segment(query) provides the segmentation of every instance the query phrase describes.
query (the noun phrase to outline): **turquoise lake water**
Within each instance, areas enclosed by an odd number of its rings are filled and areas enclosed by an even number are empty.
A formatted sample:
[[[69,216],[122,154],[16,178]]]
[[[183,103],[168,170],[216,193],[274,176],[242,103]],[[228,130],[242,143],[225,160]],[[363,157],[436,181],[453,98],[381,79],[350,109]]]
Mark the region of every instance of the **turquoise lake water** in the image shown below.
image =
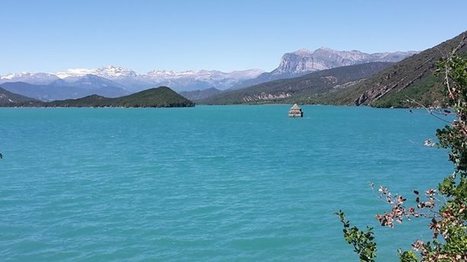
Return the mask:
[[[154,109],[27,109],[0,109],[0,152],[4,153],[0,165],[0,256],[2,261],[293,261],[359,261],[343,239],[341,226],[333,212],[343,208],[351,221],[362,227],[368,224],[376,227],[376,238],[379,245],[378,261],[396,261],[398,248],[408,248],[415,239],[429,237],[428,221],[412,221],[392,229],[378,227],[375,214],[389,209],[371,189],[369,183],[386,185],[394,192],[411,196],[412,190],[433,187],[452,170],[445,151],[422,146],[425,138],[435,138],[435,129],[445,125],[422,110],[381,109],[349,107],[304,106],[304,119],[289,119],[286,114],[290,106],[273,105],[269,106],[198,106],[194,108]]]

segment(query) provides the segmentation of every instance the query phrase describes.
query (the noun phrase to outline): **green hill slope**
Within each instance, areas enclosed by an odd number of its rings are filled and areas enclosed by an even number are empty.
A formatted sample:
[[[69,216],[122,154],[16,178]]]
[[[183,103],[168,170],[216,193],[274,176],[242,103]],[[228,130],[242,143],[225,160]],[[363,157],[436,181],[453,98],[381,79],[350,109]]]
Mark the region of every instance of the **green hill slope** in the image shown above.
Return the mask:
[[[403,60],[365,80],[347,89],[332,93],[327,94],[320,98],[324,103],[339,104],[345,104],[368,105],[379,107],[412,107],[421,104],[428,106],[442,106],[445,104],[442,85],[442,80],[433,74],[436,67],[436,63],[450,52],[461,43],[465,43],[458,53],[463,56],[467,56],[466,31],[456,37],[424,51]]]
[[[378,62],[347,66],[324,70],[308,74],[297,78],[278,80],[260,84],[243,89],[228,91],[208,98],[200,101],[200,103],[209,104],[239,104],[246,103],[250,104],[271,103],[289,103],[293,102],[306,103],[318,103],[320,95],[327,93],[335,89],[345,88],[354,84],[392,65],[392,63]]]
[[[77,99],[72,99],[48,102],[43,105],[50,107],[189,107],[194,106],[194,103],[167,87],[159,87],[142,91],[131,95],[115,98],[108,98],[96,95],[93,95]]]

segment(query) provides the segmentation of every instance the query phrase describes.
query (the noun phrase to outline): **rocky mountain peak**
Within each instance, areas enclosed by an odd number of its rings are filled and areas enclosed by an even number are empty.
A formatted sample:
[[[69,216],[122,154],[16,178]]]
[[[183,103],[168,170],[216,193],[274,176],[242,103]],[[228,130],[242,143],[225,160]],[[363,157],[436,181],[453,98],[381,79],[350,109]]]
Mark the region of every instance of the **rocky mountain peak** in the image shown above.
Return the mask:
[[[300,49],[299,49],[291,53],[287,53],[284,55],[291,54],[292,54],[300,56],[304,56],[311,55],[313,52],[308,49],[304,48]]]
[[[347,51],[339,51],[324,47],[322,47],[312,52],[306,49],[302,49],[289,53],[284,54],[278,67],[270,73],[276,75],[293,76],[315,71],[329,69],[342,66],[373,62],[397,62],[415,53],[413,51],[407,52],[380,53],[372,54],[365,53],[357,50]]]

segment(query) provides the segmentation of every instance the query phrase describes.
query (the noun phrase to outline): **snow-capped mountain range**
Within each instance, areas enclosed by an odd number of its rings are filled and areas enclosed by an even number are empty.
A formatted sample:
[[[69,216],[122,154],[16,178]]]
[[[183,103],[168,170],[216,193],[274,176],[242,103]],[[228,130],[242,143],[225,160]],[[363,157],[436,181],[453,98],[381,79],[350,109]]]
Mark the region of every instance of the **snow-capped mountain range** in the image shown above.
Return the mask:
[[[179,92],[184,91],[202,90],[210,88],[216,88],[220,90],[236,89],[277,79],[293,77],[316,71],[342,66],[372,62],[397,62],[416,53],[412,51],[406,52],[379,53],[369,54],[354,50],[350,51],[339,51],[326,48],[321,48],[314,51],[310,51],[306,49],[301,49],[294,52],[284,54],[278,67],[271,72],[267,72],[257,69],[252,69],[240,71],[224,72],[213,70],[185,71],[180,72],[159,70],[153,70],[144,74],[140,74],[130,69],[111,65],[95,69],[77,68],[54,73],[32,73],[28,72],[0,75],[0,85],[6,89],[13,86],[16,88],[8,90],[23,95],[34,93],[36,99],[73,98],[80,95],[94,92],[101,95],[99,92],[116,96],[125,93],[131,93],[158,86],[168,86]],[[60,90],[60,96],[56,96],[53,92],[57,92],[59,87],[66,88],[82,89],[86,92],[77,91],[63,92],[66,90]],[[33,90],[36,84],[43,91],[39,94]],[[47,94],[48,86],[54,87]]]
[[[15,73],[3,75],[0,75],[0,83],[13,82],[24,82],[34,84],[48,84],[56,80],[57,80],[61,79],[56,74],[46,73],[37,73],[24,72],[20,73]]]
[[[154,70],[144,74],[137,74],[135,71],[121,67],[109,65],[109,66],[93,69],[80,68],[76,69],[70,69],[55,73],[32,73],[28,72],[8,74],[0,76],[0,84],[10,82],[23,82],[31,84],[38,84],[43,85],[50,84],[58,80],[63,80],[66,82],[73,82],[77,81],[81,78],[91,75],[110,80],[120,85],[124,86],[127,90],[132,92],[160,85],[164,85],[172,87],[176,90],[183,91],[216,87],[220,89],[227,89],[239,82],[248,79],[254,78],[264,72],[261,70],[255,69],[240,71],[235,71],[227,73],[215,70],[185,71],[180,72],[172,71]]]

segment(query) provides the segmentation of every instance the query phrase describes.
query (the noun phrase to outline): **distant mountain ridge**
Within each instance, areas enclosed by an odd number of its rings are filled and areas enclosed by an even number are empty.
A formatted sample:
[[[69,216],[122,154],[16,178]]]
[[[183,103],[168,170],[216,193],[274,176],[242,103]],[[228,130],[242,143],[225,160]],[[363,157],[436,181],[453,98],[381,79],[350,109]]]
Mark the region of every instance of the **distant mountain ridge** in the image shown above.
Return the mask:
[[[251,69],[239,71],[225,72],[214,70],[184,71],[180,72],[160,70],[153,70],[143,74],[139,74],[133,70],[122,67],[111,65],[94,69],[76,68],[54,73],[32,73],[26,72],[0,75],[0,85],[13,82],[21,82],[34,85],[47,86],[57,81],[76,82],[76,88],[81,78],[88,78],[92,75],[101,78],[99,82],[104,82],[103,78],[112,81],[111,85],[125,90],[129,93],[136,92],[156,86],[172,86],[177,92],[202,90],[212,88],[221,90],[241,88],[273,80],[299,76],[311,72],[347,65],[377,61],[385,61],[394,62],[412,54],[414,52],[403,52],[368,54],[358,51],[338,51],[326,48],[320,48],[313,52],[303,49],[293,52],[284,54],[279,66],[271,72],[267,72],[257,69]],[[81,87],[86,89],[86,84]],[[121,92],[114,95],[121,95]]]
[[[214,88],[210,88],[208,89],[200,90],[188,91],[180,92],[179,94],[183,96],[192,101],[196,101],[195,102],[203,100],[215,95],[220,94],[222,91],[218,89]]]
[[[355,50],[349,51],[340,51],[327,48],[320,48],[314,51],[310,51],[306,49],[301,49],[291,53],[287,53],[283,55],[280,65],[270,73],[273,75],[278,74],[285,74],[296,75],[298,74],[323,70],[344,66],[367,63],[374,62],[397,62],[416,53],[415,51],[387,53],[378,53],[370,54]]]

